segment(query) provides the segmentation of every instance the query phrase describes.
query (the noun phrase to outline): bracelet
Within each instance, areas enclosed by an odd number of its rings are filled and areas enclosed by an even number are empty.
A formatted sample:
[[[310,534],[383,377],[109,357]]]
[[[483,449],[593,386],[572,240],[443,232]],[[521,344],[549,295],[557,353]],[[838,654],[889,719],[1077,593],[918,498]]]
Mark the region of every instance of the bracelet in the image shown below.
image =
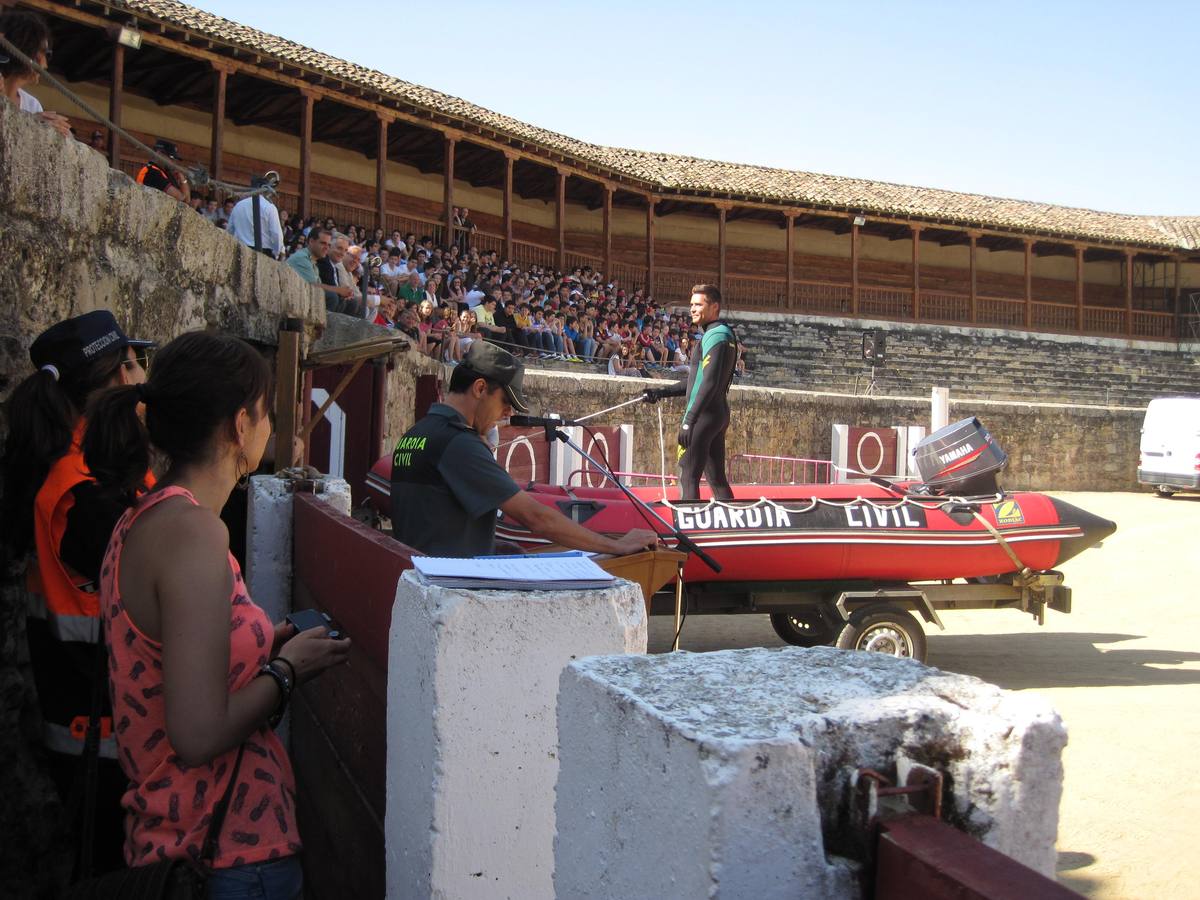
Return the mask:
[[[292,687],[298,686],[298,678],[293,664],[287,659],[281,656],[270,659],[270,663],[283,663],[288,667]]]
[[[288,676],[268,662],[259,669],[258,676],[269,676],[276,682],[280,690],[280,700],[272,714],[268,719],[268,724],[273,728],[277,726],[285,714],[291,691],[291,682]]]

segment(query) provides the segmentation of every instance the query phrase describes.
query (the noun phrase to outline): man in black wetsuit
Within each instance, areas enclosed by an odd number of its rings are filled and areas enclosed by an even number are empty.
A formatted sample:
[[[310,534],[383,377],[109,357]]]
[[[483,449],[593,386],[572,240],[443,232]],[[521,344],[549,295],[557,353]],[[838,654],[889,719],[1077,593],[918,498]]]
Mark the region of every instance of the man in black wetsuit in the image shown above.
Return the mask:
[[[678,435],[680,474],[680,500],[698,500],[701,473],[705,474],[715,499],[732,500],[734,496],[725,472],[725,436],[730,418],[727,394],[732,379],[737,357],[737,340],[732,328],[720,319],[721,295],[717,286],[699,283],[692,288],[690,311],[693,324],[704,329],[703,338],[695,342],[687,381],[668,388],[651,388],[643,396],[649,403],[670,396],[685,396],[687,400]]]

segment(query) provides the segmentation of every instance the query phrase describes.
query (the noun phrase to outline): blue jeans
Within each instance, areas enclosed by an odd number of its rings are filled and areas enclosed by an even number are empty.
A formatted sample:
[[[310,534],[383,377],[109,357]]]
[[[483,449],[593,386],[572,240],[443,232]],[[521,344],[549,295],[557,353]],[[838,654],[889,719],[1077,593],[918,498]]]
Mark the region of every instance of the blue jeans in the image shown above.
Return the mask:
[[[303,893],[302,867],[298,856],[288,856],[280,859],[214,870],[208,880],[208,900],[301,900]]]

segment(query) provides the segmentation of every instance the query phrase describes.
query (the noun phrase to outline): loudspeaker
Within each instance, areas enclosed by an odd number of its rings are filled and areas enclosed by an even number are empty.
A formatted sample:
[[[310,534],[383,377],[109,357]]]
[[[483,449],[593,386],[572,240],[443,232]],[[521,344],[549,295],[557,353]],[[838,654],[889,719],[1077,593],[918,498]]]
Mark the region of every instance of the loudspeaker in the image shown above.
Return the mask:
[[[874,365],[880,365],[884,362],[886,355],[886,333],[877,330],[863,332],[862,355],[864,361]]]

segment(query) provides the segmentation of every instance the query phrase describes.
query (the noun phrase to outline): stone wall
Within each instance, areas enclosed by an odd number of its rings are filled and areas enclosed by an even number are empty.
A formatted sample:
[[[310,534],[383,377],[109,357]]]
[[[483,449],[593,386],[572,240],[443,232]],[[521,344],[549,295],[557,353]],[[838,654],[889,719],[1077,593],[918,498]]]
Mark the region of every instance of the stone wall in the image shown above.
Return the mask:
[[[309,340],[324,326],[325,312],[322,292],[302,282],[289,268],[250,250],[182,204],[109,168],[104,157],[74,140],[66,140],[9,104],[0,103],[0,253],[8,262],[0,272],[0,401],[31,371],[27,348],[37,334],[58,320],[98,308],[111,309],[130,335],[164,342],[185,331],[210,326],[272,345],[284,317],[302,318]],[[0,576],[0,760],[0,797],[0,897],[47,895],[70,872],[70,851],[57,828],[58,807],[54,791],[39,770],[34,742],[38,728],[32,693],[23,671],[26,659],[24,594],[12,571]],[[0,415],[0,442],[7,431]]]
[[[1143,409],[956,399],[951,392],[950,421],[976,415],[1010,456],[1002,481],[1007,488],[1029,490],[1137,490],[1136,473]],[[729,455],[742,453],[830,460],[832,424],[879,427],[901,425],[930,425],[930,403],[927,396],[878,397],[735,385],[730,394],[733,417],[726,441]],[[525,380],[526,390],[536,410],[579,416],[611,407],[662,381],[545,371],[528,371]],[[597,424],[635,423],[634,471],[656,473],[660,471],[659,426],[656,405],[636,404],[596,420]],[[676,430],[682,410],[681,398],[662,403],[662,419],[668,471],[672,473]]]
[[[954,394],[977,399],[1143,406],[1153,397],[1169,394],[1200,394],[1200,360],[1197,345],[1015,332],[1001,329],[919,325],[869,320],[738,312],[728,315],[749,351],[749,384],[852,393],[865,390],[870,374],[862,359],[862,332],[869,329],[885,332],[887,359],[876,373],[878,387],[888,394],[926,395],[933,386],[948,386]]]

